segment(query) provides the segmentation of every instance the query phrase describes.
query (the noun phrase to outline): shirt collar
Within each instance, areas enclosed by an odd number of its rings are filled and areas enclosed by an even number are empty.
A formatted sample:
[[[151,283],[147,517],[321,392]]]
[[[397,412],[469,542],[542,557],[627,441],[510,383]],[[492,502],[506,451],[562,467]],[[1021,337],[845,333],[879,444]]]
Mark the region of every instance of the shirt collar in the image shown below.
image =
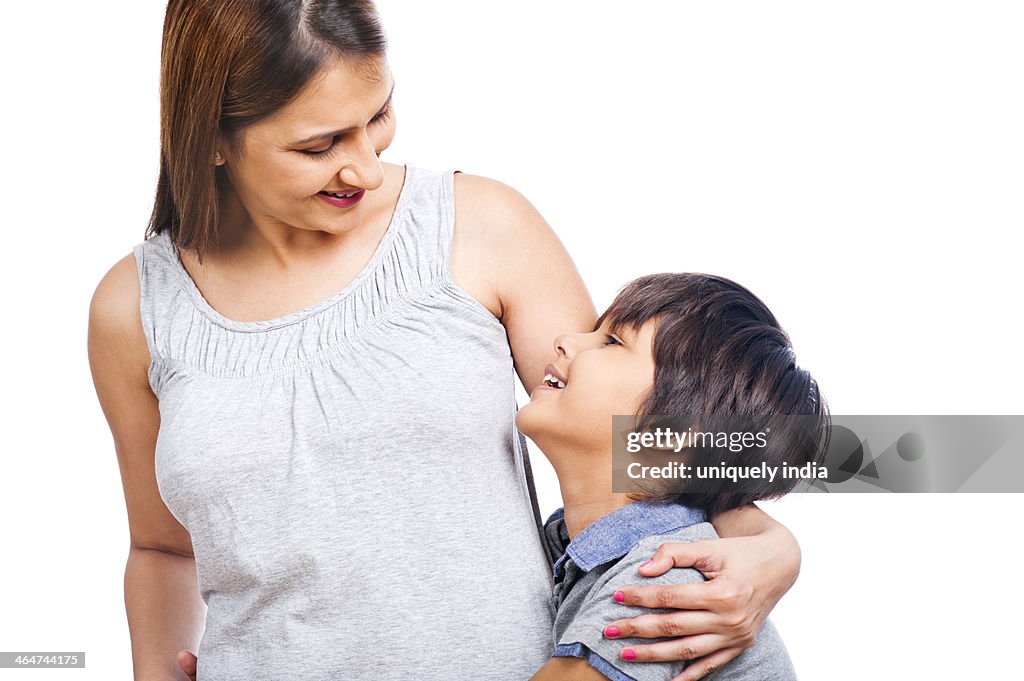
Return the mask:
[[[582,572],[587,572],[600,565],[622,557],[644,538],[667,533],[705,521],[707,516],[703,511],[676,503],[639,501],[631,503],[593,522],[585,528],[570,542],[564,525],[564,508],[556,510],[545,524],[546,533],[558,557],[554,567],[554,575],[557,582],[564,576],[565,562],[570,558]]]

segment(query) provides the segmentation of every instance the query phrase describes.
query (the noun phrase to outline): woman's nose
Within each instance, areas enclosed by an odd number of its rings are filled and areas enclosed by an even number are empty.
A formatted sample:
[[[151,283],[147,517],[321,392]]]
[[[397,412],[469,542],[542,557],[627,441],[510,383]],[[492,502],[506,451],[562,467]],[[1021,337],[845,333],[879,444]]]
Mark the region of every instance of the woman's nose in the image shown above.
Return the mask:
[[[338,173],[339,178],[344,184],[368,190],[378,189],[382,185],[384,180],[383,167],[371,139],[364,132],[357,149],[353,149],[352,153],[346,158]]]

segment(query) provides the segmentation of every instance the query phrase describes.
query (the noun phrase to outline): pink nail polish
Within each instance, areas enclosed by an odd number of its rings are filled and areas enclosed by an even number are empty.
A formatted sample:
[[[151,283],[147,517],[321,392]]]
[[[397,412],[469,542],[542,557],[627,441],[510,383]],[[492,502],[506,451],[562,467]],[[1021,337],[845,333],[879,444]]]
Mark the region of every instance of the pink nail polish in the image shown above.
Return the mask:
[[[653,562],[653,560],[648,560],[640,565],[639,567],[641,568],[646,567],[652,564]]]
[[[621,632],[619,628],[615,626],[608,626],[604,631],[605,636],[612,638],[620,636]]]
[[[625,660],[635,660],[637,656],[635,651],[629,648],[621,650],[621,658]]]
[[[621,591],[616,591],[613,596],[614,601],[621,603],[625,601],[624,593]]]

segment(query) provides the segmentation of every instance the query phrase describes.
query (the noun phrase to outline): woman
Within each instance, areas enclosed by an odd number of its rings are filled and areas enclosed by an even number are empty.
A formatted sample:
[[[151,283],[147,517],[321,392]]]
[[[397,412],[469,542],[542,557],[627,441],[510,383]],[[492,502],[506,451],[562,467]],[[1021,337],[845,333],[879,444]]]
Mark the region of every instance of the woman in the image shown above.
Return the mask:
[[[478,678],[484,657],[499,679],[527,677],[548,658],[551,626],[548,573],[520,440],[515,436],[512,368],[526,387],[539,384],[554,335],[567,328],[591,329],[597,314],[570,259],[546,223],[519,193],[493,180],[380,163],[396,129],[384,35],[369,1],[340,2],[171,0],[165,20],[161,83],[161,172],[148,240],[115,265],[98,285],[90,310],[90,360],[98,396],[114,437],[125,492],[131,541],[124,581],[136,678],[174,678],[178,650],[199,646],[199,678]],[[697,678],[749,646],[763,618],[796,577],[800,553],[788,532],[752,507],[713,518],[719,534],[741,538],[663,549],[654,565],[666,570],[668,559],[720,574],[700,590],[630,590],[627,604],[695,609],[619,622],[623,634],[648,638],[671,634],[685,638],[637,648],[639,659],[701,659],[684,678]]]

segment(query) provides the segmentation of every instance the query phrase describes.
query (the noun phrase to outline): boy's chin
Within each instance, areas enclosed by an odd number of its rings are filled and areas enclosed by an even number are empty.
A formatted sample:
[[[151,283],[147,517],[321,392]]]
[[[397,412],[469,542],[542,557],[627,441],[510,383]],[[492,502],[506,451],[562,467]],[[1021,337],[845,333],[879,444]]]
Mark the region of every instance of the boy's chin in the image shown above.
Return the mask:
[[[531,432],[533,428],[533,420],[531,417],[531,412],[532,402],[528,402],[525,406],[520,407],[515,416],[514,422],[517,429],[526,436],[532,437]]]
[[[544,406],[531,401],[520,408],[517,412],[515,418],[515,424],[518,430],[535,442],[539,439],[543,440],[546,432],[550,429],[545,422]]]

